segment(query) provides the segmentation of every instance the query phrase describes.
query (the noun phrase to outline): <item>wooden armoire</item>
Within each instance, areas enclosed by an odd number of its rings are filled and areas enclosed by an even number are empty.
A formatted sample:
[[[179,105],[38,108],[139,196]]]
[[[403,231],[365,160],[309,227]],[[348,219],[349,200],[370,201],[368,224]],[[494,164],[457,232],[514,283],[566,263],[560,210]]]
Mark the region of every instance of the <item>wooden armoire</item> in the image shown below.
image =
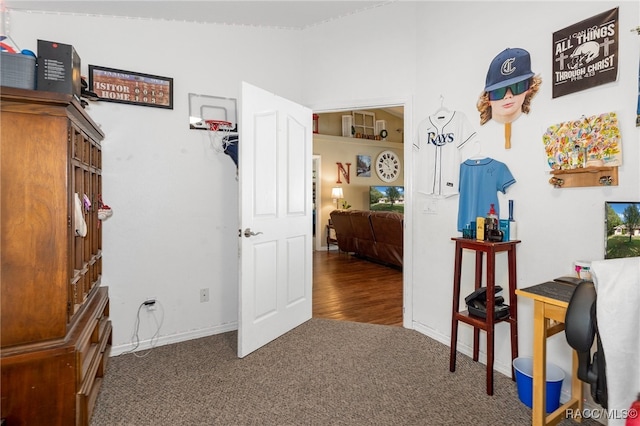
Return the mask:
[[[101,285],[102,265],[102,222],[97,218],[101,197],[101,144],[104,134],[76,99],[66,94],[1,87],[0,174],[1,269],[0,274],[1,297],[0,328],[1,417],[6,425],[88,425],[106,367],[111,341],[108,288]]]

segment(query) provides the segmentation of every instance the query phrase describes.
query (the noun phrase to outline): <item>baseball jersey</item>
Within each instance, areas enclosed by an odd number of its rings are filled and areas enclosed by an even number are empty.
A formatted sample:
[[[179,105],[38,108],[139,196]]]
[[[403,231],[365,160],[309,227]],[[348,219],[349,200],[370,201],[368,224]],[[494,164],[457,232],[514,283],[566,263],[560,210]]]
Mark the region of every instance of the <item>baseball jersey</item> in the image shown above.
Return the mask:
[[[507,188],[516,182],[508,168],[505,164],[491,158],[485,158],[477,160],[466,160],[460,166],[460,192],[458,218],[458,231],[462,231],[465,225],[473,221],[479,216],[486,217],[493,203],[496,213],[500,218],[497,191],[505,193]]]
[[[461,161],[461,148],[474,137],[476,133],[464,114],[458,111],[453,111],[432,115],[421,122],[418,126],[416,139],[413,143],[416,178],[416,185],[417,191],[434,197],[449,197],[459,194],[459,169]]]

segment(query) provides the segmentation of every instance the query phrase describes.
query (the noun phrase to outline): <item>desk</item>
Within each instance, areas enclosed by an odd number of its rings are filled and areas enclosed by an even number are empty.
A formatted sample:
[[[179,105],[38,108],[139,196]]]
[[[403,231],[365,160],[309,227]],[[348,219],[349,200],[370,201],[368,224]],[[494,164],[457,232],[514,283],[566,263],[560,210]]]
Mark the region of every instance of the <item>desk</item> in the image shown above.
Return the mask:
[[[570,400],[548,415],[546,415],[546,338],[564,330],[565,313],[576,285],[557,282],[548,282],[530,287],[516,290],[517,295],[533,299],[534,303],[533,380],[532,417],[532,426],[553,425],[564,419],[566,410],[571,408],[579,410],[583,410],[583,385],[577,376],[578,360],[577,353],[573,350],[573,369]],[[557,322],[552,325],[551,320]]]
[[[515,290],[517,285],[516,270],[516,245],[521,241],[494,242],[460,238],[451,238],[456,244],[455,252],[454,283],[450,356],[450,371],[454,372],[456,363],[458,323],[463,322],[474,327],[473,361],[478,361],[479,345],[479,330],[485,330],[487,338],[487,364],[486,391],[488,395],[493,395],[494,331],[495,324],[501,322],[510,322],[512,360],[518,357],[517,316],[517,303]],[[495,255],[499,252],[508,252],[508,287],[510,316],[503,319],[495,319],[493,315],[487,315],[486,319],[470,315],[467,311],[459,311],[462,256],[464,248],[475,251],[475,289],[480,288],[482,280],[483,260],[483,254],[487,254],[486,286],[488,295],[493,295],[495,286]],[[487,297],[487,312],[494,312],[494,297]],[[515,374],[511,376],[515,379]]]

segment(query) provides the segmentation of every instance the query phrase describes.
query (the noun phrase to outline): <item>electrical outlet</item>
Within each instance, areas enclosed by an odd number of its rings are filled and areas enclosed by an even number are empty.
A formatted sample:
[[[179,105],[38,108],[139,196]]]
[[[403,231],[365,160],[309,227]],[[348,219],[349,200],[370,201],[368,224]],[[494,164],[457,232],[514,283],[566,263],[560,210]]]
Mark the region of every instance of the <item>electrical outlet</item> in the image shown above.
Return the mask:
[[[147,311],[152,311],[156,310],[156,297],[154,296],[147,298],[144,303],[147,309]]]
[[[205,288],[200,290],[200,301],[201,303],[210,301],[209,300],[209,289],[207,288]]]

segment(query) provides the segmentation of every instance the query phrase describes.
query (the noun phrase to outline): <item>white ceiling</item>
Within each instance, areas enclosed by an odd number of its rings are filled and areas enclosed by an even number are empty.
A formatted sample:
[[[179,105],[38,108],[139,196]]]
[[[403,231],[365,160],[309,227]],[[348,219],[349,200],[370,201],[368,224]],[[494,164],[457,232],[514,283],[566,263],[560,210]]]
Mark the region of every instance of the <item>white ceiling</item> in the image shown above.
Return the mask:
[[[270,27],[288,29],[302,29],[386,4],[396,0],[366,1],[362,0],[348,1],[314,1],[296,0],[274,1],[265,0],[251,1],[240,0],[230,1],[204,0],[195,1],[185,0],[162,1],[154,0],[108,0],[59,1],[45,0],[3,0],[8,11],[15,10],[38,12],[52,12],[84,15],[111,16],[193,22],[248,26]]]

